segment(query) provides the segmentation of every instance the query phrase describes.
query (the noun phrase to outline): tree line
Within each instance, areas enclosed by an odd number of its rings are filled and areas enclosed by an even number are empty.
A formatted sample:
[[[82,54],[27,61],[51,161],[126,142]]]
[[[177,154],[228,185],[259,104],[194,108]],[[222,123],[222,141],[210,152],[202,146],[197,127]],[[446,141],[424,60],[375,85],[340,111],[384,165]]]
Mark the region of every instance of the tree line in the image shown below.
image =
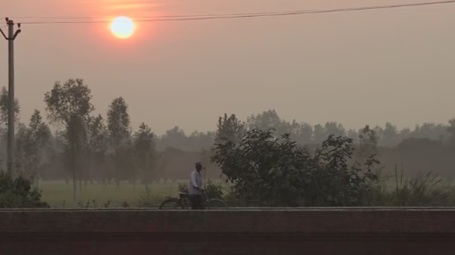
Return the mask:
[[[240,129],[251,130],[275,130],[274,134],[278,136],[288,134],[290,139],[298,145],[322,144],[331,135],[351,138],[354,144],[362,144],[362,135],[374,134],[375,146],[393,147],[410,138],[422,138],[449,144],[455,136],[455,120],[451,120],[447,125],[441,124],[425,123],[412,129],[405,128],[400,130],[390,123],[386,123],[385,127],[363,127],[358,130],[344,128],[342,124],[334,122],[312,125],[295,121],[287,121],[282,119],[275,110],[268,110],[249,117],[244,121],[240,121],[233,115],[220,116],[218,130],[205,132],[195,132],[188,134],[179,127],[173,127],[160,136],[155,135],[149,125],[142,123],[133,131],[127,103],[122,97],[113,99],[105,115],[95,115],[91,91],[82,79],[71,79],[63,83],[56,82],[50,91],[44,94],[45,113],[35,110],[27,123],[20,123],[17,119],[16,150],[16,169],[26,176],[40,178],[65,178],[68,182],[72,181],[75,191],[82,188],[87,181],[114,182],[118,185],[125,180],[135,182],[140,180],[142,184],[147,185],[161,175],[160,154],[167,148],[177,148],[188,151],[210,151],[219,138],[220,133],[232,133],[233,139],[238,139]],[[2,124],[2,143],[5,144],[8,106],[8,97],[7,90],[3,88],[0,95],[0,124]],[[15,113],[20,113],[19,103],[16,99]],[[219,124],[228,122],[241,123],[233,126]],[[5,146],[2,146],[2,162],[4,166]],[[51,132],[51,126],[57,131]]]
[[[347,129],[341,123],[333,122],[327,122],[324,124],[317,124],[313,125],[303,122],[298,122],[295,120],[289,121],[282,119],[275,110],[268,110],[255,115],[251,115],[244,121],[246,126],[250,129],[258,128],[263,130],[272,129],[276,130],[280,134],[290,133],[292,139],[300,145],[317,144],[321,144],[330,134],[345,136],[353,139],[354,144],[359,142],[358,138],[364,126],[354,129]],[[428,123],[419,124],[412,128],[405,128],[401,129],[389,122],[383,126],[369,126],[375,132],[378,138],[378,146],[385,147],[394,147],[406,140],[410,138],[418,138],[427,139],[435,141],[449,142],[455,133],[455,122],[451,119],[448,124],[442,124]],[[156,137],[157,149],[161,150],[170,147],[180,148],[185,150],[192,151],[203,149],[209,149],[213,144],[216,135],[216,131],[201,132],[195,131],[188,134],[182,129],[177,126],[168,130],[161,136]]]
[[[56,82],[52,89],[44,94],[44,101],[46,105],[46,113],[49,123],[45,122],[40,111],[35,110],[28,124],[17,123],[15,162],[15,171],[29,177],[39,178],[43,175],[52,175],[51,171],[63,172],[66,179],[73,182],[74,196],[78,189],[82,189],[87,181],[95,180],[102,181],[114,181],[118,186],[123,179],[133,181],[140,180],[146,185],[154,178],[155,146],[154,135],[149,126],[143,122],[134,133],[131,129],[127,103],[122,97],[113,99],[105,116],[93,114],[95,108],[91,101],[92,97],[91,91],[82,79],[70,79],[64,83]],[[2,121],[6,125],[4,117],[8,110],[6,104],[8,97],[5,89],[2,90]],[[52,134],[49,125],[54,125],[59,130]],[[19,112],[19,104],[17,103],[15,112]]]

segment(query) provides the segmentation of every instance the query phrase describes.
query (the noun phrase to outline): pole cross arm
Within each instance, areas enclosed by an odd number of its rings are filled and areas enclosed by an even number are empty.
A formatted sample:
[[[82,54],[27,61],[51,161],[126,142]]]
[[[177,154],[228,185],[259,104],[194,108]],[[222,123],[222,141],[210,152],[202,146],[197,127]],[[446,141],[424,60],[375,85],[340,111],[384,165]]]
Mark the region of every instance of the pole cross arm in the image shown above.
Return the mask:
[[[0,27],[0,31],[3,36],[6,40],[10,40],[9,39]]]
[[[13,37],[12,39],[11,37],[11,40],[15,40],[17,36],[21,31],[21,29],[18,29],[15,33]]]

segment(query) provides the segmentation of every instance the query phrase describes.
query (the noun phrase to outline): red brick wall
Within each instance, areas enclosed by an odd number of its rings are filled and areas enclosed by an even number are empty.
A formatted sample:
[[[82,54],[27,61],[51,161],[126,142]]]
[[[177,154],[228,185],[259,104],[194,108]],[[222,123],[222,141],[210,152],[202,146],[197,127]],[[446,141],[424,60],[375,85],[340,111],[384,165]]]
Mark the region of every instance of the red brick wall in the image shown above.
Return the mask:
[[[0,211],[0,255],[28,254],[32,255],[83,254],[104,254],[111,255],[122,254],[140,255],[145,254],[220,255],[249,254],[272,255],[288,254],[455,254],[455,209],[365,209],[360,208],[342,209],[318,209],[279,209],[211,211],[107,210],[10,210]]]

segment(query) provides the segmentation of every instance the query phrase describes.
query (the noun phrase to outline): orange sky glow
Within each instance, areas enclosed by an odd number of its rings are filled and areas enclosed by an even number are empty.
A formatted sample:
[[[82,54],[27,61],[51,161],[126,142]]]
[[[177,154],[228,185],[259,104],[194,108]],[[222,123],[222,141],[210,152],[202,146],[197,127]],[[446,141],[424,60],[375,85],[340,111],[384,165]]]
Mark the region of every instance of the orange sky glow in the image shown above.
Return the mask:
[[[35,108],[44,112],[44,93],[50,90],[55,82],[75,78],[83,78],[92,90],[96,112],[105,115],[108,106],[115,97],[123,96],[128,103],[133,129],[145,121],[158,135],[177,125],[189,132],[215,130],[217,118],[225,113],[234,113],[242,119],[269,109],[275,109],[284,119],[313,124],[337,121],[349,128],[361,128],[367,124],[383,126],[388,120],[400,128],[411,127],[424,122],[445,123],[455,116],[455,92],[453,66],[455,59],[453,24],[455,15],[455,5],[450,5],[314,15],[232,20],[145,22],[139,20],[162,16],[216,14],[320,9],[418,2],[409,0],[305,0],[194,0],[190,1],[172,0],[17,0],[1,2],[0,17],[12,17],[17,22],[23,22],[22,32],[15,41],[16,93],[21,106],[20,120],[26,123]],[[127,16],[135,20],[136,28],[134,35],[129,40],[120,40],[114,37],[109,29],[110,22],[117,16]],[[0,87],[7,84],[7,44],[3,39],[0,43]],[[49,21],[54,20],[91,20],[97,22],[86,24],[26,24],[31,21]]]
[[[146,37],[150,38],[154,33],[156,27],[153,23],[147,22],[137,22],[137,20],[146,17],[160,16],[165,13],[157,7],[160,6],[149,1],[119,0],[102,0],[94,4],[93,1],[81,1],[79,4],[79,8],[81,9],[81,13],[85,13],[94,20],[102,20],[107,21],[92,26],[95,35],[105,43],[109,43],[106,41],[112,41],[112,35],[110,30],[111,22],[116,18],[120,16],[125,16],[133,20],[135,27],[135,32],[128,40],[128,42],[114,42],[128,45],[141,43]]]

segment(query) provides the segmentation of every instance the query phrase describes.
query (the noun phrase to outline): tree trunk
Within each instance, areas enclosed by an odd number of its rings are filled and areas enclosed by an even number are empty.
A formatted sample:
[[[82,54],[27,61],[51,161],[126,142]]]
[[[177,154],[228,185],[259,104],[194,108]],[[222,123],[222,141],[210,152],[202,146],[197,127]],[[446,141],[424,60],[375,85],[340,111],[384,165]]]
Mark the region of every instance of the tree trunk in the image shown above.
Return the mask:
[[[120,163],[118,149],[116,149],[115,154],[114,163],[115,173],[116,177],[115,175],[116,181],[116,188],[119,189],[120,187],[120,178],[119,161]]]
[[[76,180],[76,156],[74,152],[74,146],[73,149],[71,153],[72,163],[71,165],[73,181],[73,202],[76,203],[76,193],[77,189]]]

